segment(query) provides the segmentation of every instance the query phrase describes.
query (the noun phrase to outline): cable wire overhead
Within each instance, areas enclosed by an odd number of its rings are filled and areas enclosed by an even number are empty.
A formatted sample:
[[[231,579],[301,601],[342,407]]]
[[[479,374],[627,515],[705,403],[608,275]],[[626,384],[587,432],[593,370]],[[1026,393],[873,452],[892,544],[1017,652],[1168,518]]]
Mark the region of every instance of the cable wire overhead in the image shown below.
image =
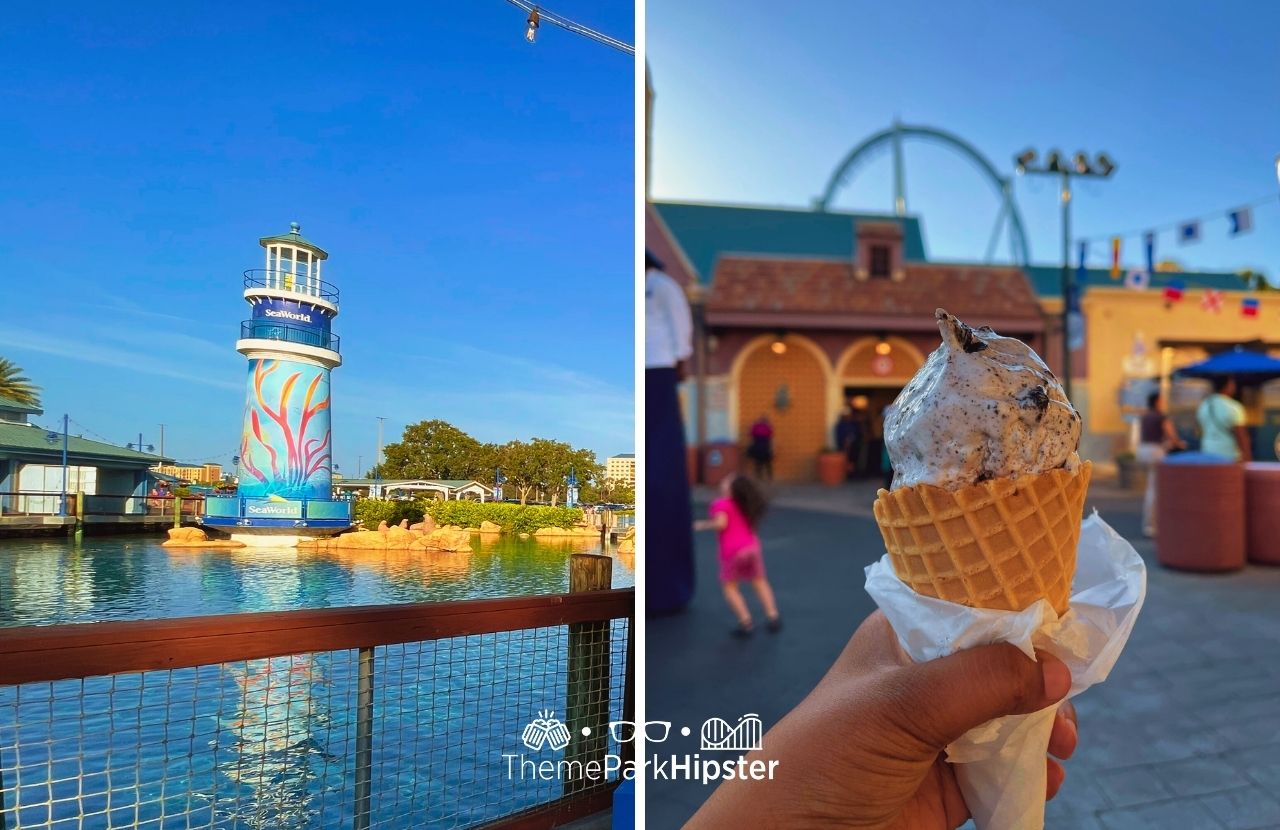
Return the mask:
[[[526,0],[508,0],[508,2],[528,13],[526,39],[532,44],[535,40],[537,31],[542,23],[548,23],[585,37],[633,56],[635,52],[634,47],[622,41],[599,32],[548,11]]]

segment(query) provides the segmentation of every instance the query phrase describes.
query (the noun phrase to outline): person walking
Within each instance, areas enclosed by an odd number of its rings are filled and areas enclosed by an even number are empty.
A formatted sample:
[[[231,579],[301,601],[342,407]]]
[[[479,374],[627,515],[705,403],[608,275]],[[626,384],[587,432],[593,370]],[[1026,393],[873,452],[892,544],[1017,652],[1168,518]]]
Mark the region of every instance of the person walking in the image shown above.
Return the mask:
[[[685,438],[677,384],[688,376],[688,363],[692,355],[692,316],[682,286],[662,270],[663,264],[646,249],[645,256],[645,424],[647,453],[645,484],[646,513],[654,519],[647,525],[646,613],[657,615],[681,612],[691,600],[695,589],[691,503]]]
[[[861,449],[862,433],[861,426],[855,417],[851,407],[846,406],[843,410],[835,428],[835,447],[844,454],[846,459],[846,479],[853,477],[856,473],[858,457]]]
[[[717,530],[719,534],[719,577],[725,599],[739,624],[731,631],[734,637],[749,637],[754,631],[754,624],[740,587],[743,581],[751,585],[764,610],[769,631],[778,632],[782,624],[772,589],[766,577],[757,527],[767,509],[767,499],[759,485],[747,477],[734,474],[721,480],[719,497],[709,507],[710,518],[694,523],[694,530]]]
[[[1197,409],[1196,415],[1201,433],[1201,453],[1217,456],[1233,461],[1250,460],[1251,456],[1249,436],[1245,428],[1246,413],[1244,406],[1235,399],[1239,389],[1234,377],[1227,376],[1213,378],[1214,392],[1203,400]]]
[[[771,480],[773,472],[772,464],[774,455],[773,444],[774,430],[766,414],[762,413],[752,425],[750,429],[750,443],[747,453],[754,463],[756,476],[762,480]]]
[[[1140,421],[1140,440],[1135,454],[1137,462],[1145,466],[1147,479],[1142,509],[1142,528],[1145,536],[1152,537],[1155,533],[1156,468],[1170,450],[1185,449],[1186,444],[1178,435],[1171,421],[1163,411],[1160,392],[1154,392],[1148,396],[1148,406]]]

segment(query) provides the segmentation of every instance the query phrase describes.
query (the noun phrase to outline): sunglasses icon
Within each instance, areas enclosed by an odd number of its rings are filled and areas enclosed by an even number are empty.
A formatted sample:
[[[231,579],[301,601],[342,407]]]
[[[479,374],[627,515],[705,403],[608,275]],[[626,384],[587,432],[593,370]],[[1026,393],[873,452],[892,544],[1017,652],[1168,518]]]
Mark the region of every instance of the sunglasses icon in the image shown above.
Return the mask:
[[[630,743],[636,738],[637,726],[634,721],[610,721],[609,726],[610,734],[614,741],[621,743]],[[672,722],[660,721],[649,721],[642,724],[646,741],[657,743],[663,742],[668,738]]]

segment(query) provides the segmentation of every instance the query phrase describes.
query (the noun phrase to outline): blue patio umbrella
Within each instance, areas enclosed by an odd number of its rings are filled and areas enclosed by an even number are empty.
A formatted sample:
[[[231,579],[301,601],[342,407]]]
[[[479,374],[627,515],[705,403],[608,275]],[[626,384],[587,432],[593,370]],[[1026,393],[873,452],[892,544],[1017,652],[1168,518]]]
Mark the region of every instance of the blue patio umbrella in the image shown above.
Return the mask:
[[[1178,377],[1191,377],[1210,378],[1224,376],[1233,376],[1243,383],[1259,383],[1276,378],[1280,378],[1280,360],[1261,352],[1251,351],[1236,345],[1233,349],[1219,353],[1207,359],[1176,370],[1174,374]]]

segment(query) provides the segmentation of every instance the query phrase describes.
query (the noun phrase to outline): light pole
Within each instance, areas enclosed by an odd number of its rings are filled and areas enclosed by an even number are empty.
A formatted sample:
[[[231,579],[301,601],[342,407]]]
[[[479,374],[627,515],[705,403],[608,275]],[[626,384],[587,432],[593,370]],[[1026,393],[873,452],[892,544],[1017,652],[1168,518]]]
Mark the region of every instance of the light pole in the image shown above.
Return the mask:
[[[695,389],[696,406],[695,411],[695,434],[694,439],[696,480],[701,482],[704,476],[703,465],[703,446],[706,441],[706,390],[707,336],[705,314],[705,307],[708,293],[705,287],[695,281],[686,286],[686,293],[690,304],[693,321]]]
[[[69,415],[63,414],[63,429],[61,435],[52,431],[47,432],[46,439],[51,443],[55,443],[61,437],[62,447],[61,459],[62,463],[62,484],[61,503],[59,515],[65,517],[67,512],[68,476],[69,471],[68,462],[68,431]]]
[[[1057,176],[1060,180],[1060,196],[1062,215],[1062,250],[1061,283],[1063,306],[1061,318],[1063,359],[1062,370],[1064,391],[1069,401],[1071,397],[1071,351],[1069,343],[1069,321],[1073,303],[1073,284],[1070,271],[1070,205],[1072,196],[1071,177],[1109,178],[1117,167],[1106,153],[1098,153],[1092,165],[1083,151],[1077,152],[1069,163],[1058,150],[1051,150],[1042,164],[1036,165],[1036,151],[1029,148],[1014,158],[1017,174],[1040,174]]]
[[[372,497],[381,499],[381,489],[382,471],[381,467],[383,447],[383,428],[385,417],[377,416],[378,425],[377,440],[377,451],[375,459],[375,482],[374,487],[370,490],[376,489],[376,494]]]

